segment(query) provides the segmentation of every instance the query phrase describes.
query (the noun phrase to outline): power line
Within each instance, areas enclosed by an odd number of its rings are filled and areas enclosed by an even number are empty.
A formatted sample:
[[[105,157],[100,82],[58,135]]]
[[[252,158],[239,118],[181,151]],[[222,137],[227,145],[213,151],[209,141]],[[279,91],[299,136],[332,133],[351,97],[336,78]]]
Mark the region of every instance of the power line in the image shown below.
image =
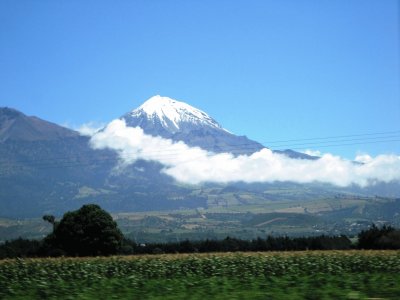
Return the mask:
[[[345,135],[332,136],[324,137],[318,137],[299,139],[282,140],[270,141],[263,141],[266,143],[270,143],[268,144],[275,143],[295,142],[300,141],[318,140],[333,139],[339,139],[351,137],[369,136],[378,135],[383,135],[400,134],[400,130],[395,130],[397,131],[388,131],[384,132],[368,133],[359,134]]]
[[[285,140],[288,141],[315,141],[319,140],[319,142],[311,142],[277,145],[272,148],[285,147],[289,147],[293,150],[301,150],[312,145],[312,147],[319,148],[346,146],[365,144],[392,143],[400,141],[400,135],[393,133],[400,133],[400,131],[390,131],[386,132],[335,136],[336,137],[326,137]],[[28,160],[0,161],[0,168],[14,167],[19,167],[24,168],[28,167],[45,168],[62,168],[86,166],[101,162],[113,162],[116,158],[115,152],[103,153],[101,157],[85,161],[92,156],[94,150],[79,152],[79,156],[68,156]],[[156,160],[172,158],[180,156],[183,153],[174,149],[163,149],[161,150],[147,151],[145,157],[140,157],[140,152],[136,151],[132,151],[124,152],[124,156],[127,158],[138,156],[138,159],[149,160]],[[223,149],[239,150],[254,150],[254,143],[244,143],[228,146]],[[25,164],[25,166],[15,166],[14,163],[21,164]],[[113,149],[101,149],[102,151]],[[359,138],[362,136],[366,138]],[[348,137],[355,137],[350,139]]]
[[[378,144],[383,143],[400,142],[400,139],[394,139],[392,140],[372,141],[370,142],[361,142],[351,143],[337,144],[323,145],[319,145],[318,148],[334,147],[341,146],[349,146],[365,144]],[[294,148],[291,150],[304,150],[304,146],[303,148]]]
[[[370,144],[392,142],[396,142],[400,140],[400,135],[398,136],[378,137],[374,137],[362,139],[354,139],[323,141],[319,143],[305,143],[287,144],[274,146],[274,148],[285,147],[304,146],[295,148],[297,149],[301,149],[307,146],[312,145],[316,147],[343,146],[355,145],[364,144]],[[78,164],[80,160],[84,160],[88,157],[83,153],[88,152],[85,154],[92,156],[92,152],[97,150],[89,150],[91,151],[79,152],[79,156],[74,156],[66,157],[68,156],[59,157],[47,158],[31,160],[16,160],[17,162],[22,163],[30,163],[39,164],[43,162],[47,163],[50,161],[63,163],[64,162],[71,162],[76,161]],[[164,150],[147,151],[146,154],[150,159],[152,154],[158,157],[175,157],[176,155],[180,155],[181,152],[174,149],[162,149]],[[227,147],[225,145],[224,149],[241,150],[245,150],[254,149],[253,144],[247,143],[241,144],[231,145]],[[109,160],[115,158],[115,151],[102,156],[105,156],[100,160]],[[134,154],[139,155],[141,151],[125,151],[124,153],[125,155]],[[98,149],[101,151],[107,150],[109,151],[114,149]],[[6,161],[0,161],[0,163],[9,163]],[[372,139],[376,141],[368,141]],[[303,140],[309,140],[308,138]],[[326,143],[330,143],[327,146]],[[252,146],[250,147],[244,147],[246,146]]]
[[[285,144],[275,145],[273,146],[277,148],[288,147],[301,146],[312,145],[316,145],[318,146],[330,143],[339,143],[346,142],[365,141],[360,143],[359,142],[353,143],[356,144],[372,143],[369,141],[374,140],[378,140],[375,142],[380,142],[378,143],[389,141],[396,141],[400,138],[400,134],[398,135],[394,135],[383,137],[378,136],[378,137],[361,138],[349,139],[343,139],[335,141],[336,140],[331,140],[316,142],[299,143],[289,144]],[[347,144],[342,144],[345,145]]]

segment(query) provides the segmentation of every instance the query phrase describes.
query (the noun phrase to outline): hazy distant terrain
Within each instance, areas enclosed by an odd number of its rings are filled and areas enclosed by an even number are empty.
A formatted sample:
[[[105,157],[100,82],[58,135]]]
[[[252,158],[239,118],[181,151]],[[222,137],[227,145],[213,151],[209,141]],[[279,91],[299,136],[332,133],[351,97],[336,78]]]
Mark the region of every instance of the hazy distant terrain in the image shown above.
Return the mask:
[[[338,195],[337,197],[302,200],[270,200],[260,204],[212,206],[206,208],[134,212],[115,213],[113,216],[126,236],[137,242],[167,242],[185,240],[220,239],[230,236],[246,239],[251,239],[270,235],[281,236],[286,235],[291,236],[336,235],[345,234],[349,236],[354,236],[362,230],[368,228],[372,223],[381,224],[391,224],[395,226],[400,226],[400,199],[365,197]],[[19,237],[30,238],[42,238],[51,232],[51,226],[40,218],[26,219],[8,219],[2,218],[0,222],[0,241],[14,239]]]

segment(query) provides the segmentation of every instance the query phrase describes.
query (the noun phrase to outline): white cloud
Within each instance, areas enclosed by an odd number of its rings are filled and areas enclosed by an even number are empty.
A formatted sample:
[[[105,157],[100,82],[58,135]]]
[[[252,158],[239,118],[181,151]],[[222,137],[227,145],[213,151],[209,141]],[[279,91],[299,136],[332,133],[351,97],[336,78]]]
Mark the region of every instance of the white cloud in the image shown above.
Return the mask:
[[[366,154],[360,154],[356,156],[354,160],[357,162],[362,163],[369,163],[373,161],[373,159],[370,155]]]
[[[104,128],[105,124],[96,122],[89,122],[83,124],[78,127],[77,127],[73,129],[77,131],[82,135],[87,136],[91,136],[93,135],[101,129]]]
[[[178,181],[195,184],[203,182],[231,182],[236,181],[257,182],[291,181],[300,183],[323,182],[341,186],[347,186],[354,184],[365,187],[378,181],[389,182],[395,180],[400,180],[400,156],[392,155],[381,155],[374,158],[366,155],[356,157],[357,164],[330,154],[324,154],[317,160],[292,159],[281,154],[274,153],[268,149],[264,149],[249,156],[243,155],[236,157],[228,153],[214,154],[196,147],[190,147],[182,142],[174,142],[170,140],[145,134],[141,128],[127,127],[123,120],[114,120],[104,130],[93,135],[91,139],[92,148],[100,149],[107,148],[116,150],[120,156],[120,166],[125,166],[133,163],[139,159],[158,161],[165,166],[163,172],[173,177]]]
[[[322,156],[322,153],[318,150],[307,149],[303,151],[301,151],[305,154],[312,156]]]

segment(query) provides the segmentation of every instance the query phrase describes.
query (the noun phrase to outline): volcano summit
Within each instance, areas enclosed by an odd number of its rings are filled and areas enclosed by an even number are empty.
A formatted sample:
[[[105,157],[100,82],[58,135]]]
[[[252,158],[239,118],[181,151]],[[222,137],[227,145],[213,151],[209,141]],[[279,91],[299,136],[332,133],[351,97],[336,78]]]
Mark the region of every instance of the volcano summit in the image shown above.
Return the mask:
[[[206,113],[185,103],[166,97],[154,96],[137,108],[122,117],[128,126],[133,127],[139,127],[143,129],[144,133],[154,136],[158,136],[175,141],[182,141],[190,146],[196,146],[208,151],[216,153],[226,152],[236,154],[251,154],[260,150],[265,147],[259,143],[251,140],[244,136],[237,136],[229,132],[225,129],[215,120]]]

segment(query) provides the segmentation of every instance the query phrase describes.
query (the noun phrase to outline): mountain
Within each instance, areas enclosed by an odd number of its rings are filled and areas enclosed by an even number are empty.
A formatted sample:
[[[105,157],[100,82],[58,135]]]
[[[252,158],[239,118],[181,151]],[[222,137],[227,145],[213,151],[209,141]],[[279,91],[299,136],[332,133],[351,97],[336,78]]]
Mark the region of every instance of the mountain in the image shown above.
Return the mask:
[[[204,192],[194,192],[193,187],[180,184],[161,172],[163,166],[158,163],[140,160],[121,171],[114,169],[118,162],[117,154],[110,150],[93,150],[89,144],[90,138],[79,134],[75,131],[33,116],[28,116],[14,109],[5,107],[0,109],[0,217],[31,217],[46,214],[61,214],[68,210],[77,208],[84,203],[97,203],[109,211],[138,211],[172,209],[208,206],[208,187]],[[231,151],[237,154],[250,153],[262,149],[262,145],[243,137],[238,137],[228,132],[207,114],[186,104],[167,98],[158,96],[151,99],[124,117],[130,126],[141,126],[146,133],[184,141],[193,146],[200,146],[205,149],[216,152]]]
[[[12,108],[0,108],[0,218],[40,217],[45,214],[61,215],[68,210],[75,209],[86,203],[97,203],[110,212],[126,212],[174,210],[193,208],[215,209],[232,208],[240,211],[255,210],[273,202],[284,201],[289,210],[297,210],[299,200],[318,201],[322,199],[334,199],[337,194],[346,195],[383,196],[396,197],[400,196],[400,184],[373,185],[367,189],[353,188],[345,189],[323,184],[299,184],[284,182],[247,184],[242,182],[223,184],[207,183],[195,186],[177,182],[171,177],[162,172],[164,166],[157,162],[139,160],[124,169],[117,168],[119,160],[117,153],[111,150],[95,150],[90,147],[90,137],[81,136],[78,132],[38,118],[26,115]],[[155,96],[136,109],[122,116],[128,126],[141,127],[145,133],[184,142],[191,146],[197,146],[216,153],[229,152],[237,155],[253,153],[265,147],[243,136],[237,136],[227,131],[215,120],[206,113],[187,104],[165,97]],[[318,159],[290,150],[275,151],[294,158],[311,159]]]
[[[158,136],[176,141],[182,141],[191,146],[196,146],[215,153],[232,153],[236,155],[249,155],[267,147],[244,136],[237,136],[222,127],[218,122],[203,111],[187,104],[170,98],[157,95],[149,99],[139,107],[122,116],[128,126],[142,128],[145,133],[154,136]],[[318,158],[291,150],[278,150],[274,152],[280,153],[292,158],[309,159],[316,159]]]
[[[134,127],[139,126],[147,133],[160,135],[166,138],[172,137],[177,133],[187,133],[200,128],[210,129],[227,132],[220,124],[204,112],[187,104],[170,98],[157,95],[149,99],[139,107],[123,117],[127,122],[127,124]]]
[[[89,142],[90,138],[74,131],[36,117],[28,116],[14,109],[8,108],[0,108],[0,217],[10,217],[14,218],[29,217],[36,217],[46,214],[61,214],[68,210],[79,208],[83,203],[96,203],[110,211],[137,211],[205,206],[205,199],[197,196],[184,197],[191,193],[190,189],[176,185],[173,179],[161,172],[162,166],[156,162],[138,161],[120,173],[115,168],[118,163],[117,153],[110,150],[95,150],[91,148]],[[170,201],[177,198],[183,201]]]
[[[0,216],[36,216],[48,212],[58,212],[77,207],[79,203],[72,200],[79,192],[82,187],[89,186],[93,189],[98,189],[103,187],[104,178],[111,172],[116,160],[116,155],[110,151],[95,151],[88,146],[89,138],[81,135],[77,132],[38,118],[26,115],[14,109],[8,108],[0,108]]]
[[[30,141],[49,140],[62,139],[68,137],[75,137],[79,136],[79,133],[62,127],[52,123],[44,121],[36,117],[29,117],[14,109],[6,107],[4,108],[0,108],[0,142],[4,142],[8,140]]]
[[[228,152],[238,155],[241,154],[250,154],[265,148],[262,144],[251,140],[244,136],[236,136],[225,129],[215,120],[206,113],[185,103],[167,97],[155,96],[148,100],[138,108],[122,116],[128,126],[142,128],[145,133],[151,135],[184,142],[190,146],[197,146],[205,150],[211,151],[215,153]]]

